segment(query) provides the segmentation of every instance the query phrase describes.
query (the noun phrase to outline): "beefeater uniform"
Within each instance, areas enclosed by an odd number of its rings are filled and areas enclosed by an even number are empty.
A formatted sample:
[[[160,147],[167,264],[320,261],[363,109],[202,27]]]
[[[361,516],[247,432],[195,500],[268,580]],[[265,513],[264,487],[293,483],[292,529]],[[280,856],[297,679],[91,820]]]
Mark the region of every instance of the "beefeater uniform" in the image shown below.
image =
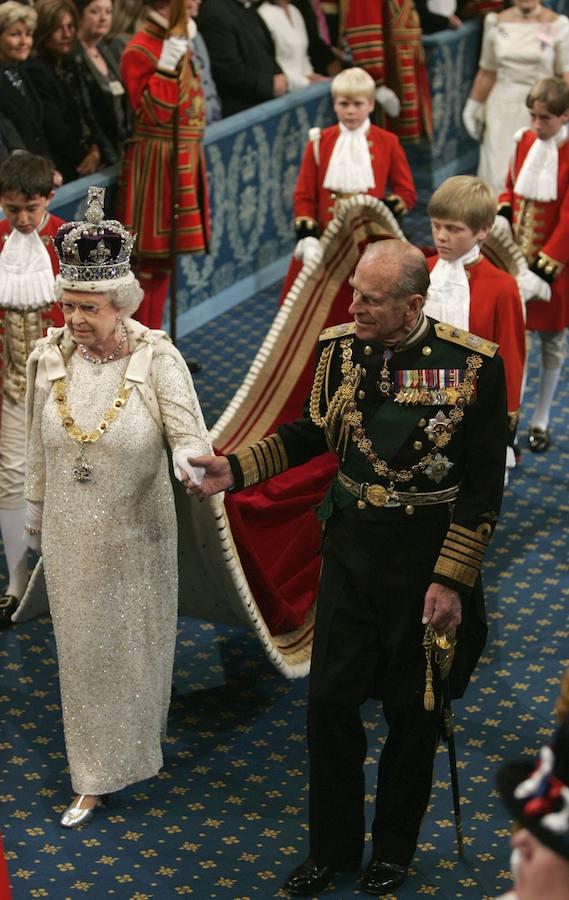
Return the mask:
[[[367,753],[359,706],[370,696],[381,697],[390,732],[380,758],[373,836],[373,857],[406,866],[414,854],[420,824],[429,800],[441,700],[439,675],[434,671],[434,711],[426,711],[424,700],[426,666],[421,622],[425,594],[432,581],[460,592],[463,621],[457,631],[458,645],[450,676],[453,696],[462,696],[485,641],[486,629],[480,566],[497,520],[503,487],[507,424],[503,365],[494,343],[430,319],[421,314],[413,331],[395,349],[357,339],[353,323],[326,329],[321,335],[316,373],[303,418],[278,428],[275,434],[228,457],[237,490],[259,482],[332,449],[338,455],[339,471],[319,511],[326,526],[309,689],[308,738],[310,769],[310,857],[318,864],[356,864],[361,860],[365,837],[363,764]]]
[[[343,35],[351,48],[353,64],[366,70],[379,86],[384,84],[393,90],[401,101],[401,110],[398,118],[390,120],[390,126],[402,141],[417,141],[423,137],[432,138],[432,118],[430,90],[419,17],[412,0],[345,0],[342,11]]]
[[[521,136],[517,143],[506,181],[506,188],[499,198],[499,212],[510,220],[514,238],[524,254],[531,270],[551,285],[551,298],[550,302],[532,301],[527,302],[527,329],[546,332],[559,332],[569,326],[569,250],[569,139],[559,144],[558,185],[556,200],[544,201],[525,198],[514,192],[515,182],[530,149],[537,139],[536,133],[528,129]]]
[[[306,145],[294,193],[295,228],[298,239],[308,236],[319,236],[333,218],[335,202],[348,196],[332,193],[323,186],[334,147],[340,135],[340,126],[335,125],[323,130],[313,129],[311,138]],[[375,187],[367,189],[365,193],[385,201],[395,214],[403,214],[416,205],[416,192],[412,174],[404,151],[396,135],[371,124],[367,136]]]
[[[189,52],[184,56],[176,72],[160,71],[158,67],[163,42],[167,36],[167,24],[163,17],[151,12],[142,29],[127,45],[121,61],[121,77],[134,112],[133,133],[126,146],[119,195],[117,215],[128,230],[136,234],[137,273],[146,296],[135,318],[152,328],[160,328],[174,249],[176,254],[205,252],[208,246],[209,232],[209,211],[203,138],[205,129],[205,104],[199,76],[194,69]],[[174,121],[176,114],[178,118],[177,191],[178,206],[175,249],[172,240],[172,184]]]

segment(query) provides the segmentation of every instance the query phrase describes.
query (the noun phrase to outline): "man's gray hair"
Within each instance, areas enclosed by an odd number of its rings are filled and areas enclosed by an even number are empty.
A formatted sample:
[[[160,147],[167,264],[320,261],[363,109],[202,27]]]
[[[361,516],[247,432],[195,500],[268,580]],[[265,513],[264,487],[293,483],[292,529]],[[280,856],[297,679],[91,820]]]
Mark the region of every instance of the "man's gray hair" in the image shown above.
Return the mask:
[[[430,284],[429,270],[423,253],[416,247],[404,241],[396,239],[379,240],[367,245],[363,256],[372,258],[374,262],[390,264],[396,275],[390,288],[390,296],[397,301],[402,301],[415,294],[420,294],[425,300]]]

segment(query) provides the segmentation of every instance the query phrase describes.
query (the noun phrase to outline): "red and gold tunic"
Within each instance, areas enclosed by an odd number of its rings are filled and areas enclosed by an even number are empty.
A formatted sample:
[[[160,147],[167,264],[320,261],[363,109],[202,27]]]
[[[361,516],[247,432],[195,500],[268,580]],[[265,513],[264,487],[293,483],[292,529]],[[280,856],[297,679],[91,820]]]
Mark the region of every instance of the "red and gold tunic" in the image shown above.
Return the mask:
[[[339,126],[335,125],[322,131],[315,154],[315,142],[311,140],[307,143],[298,177],[294,195],[294,208],[297,227],[303,222],[308,226],[306,232],[315,232],[316,228],[310,228],[312,222],[321,233],[333,217],[335,196],[323,186],[324,181],[335,144],[340,134]],[[395,135],[371,124],[367,137],[375,183],[375,188],[366,191],[370,195],[383,200],[388,192],[388,184],[391,193],[402,200],[406,210],[415,206],[416,192],[412,174],[403,148]]]
[[[203,138],[205,127],[205,105],[200,80],[194,69],[188,54],[184,56],[176,73],[158,71],[158,64],[166,31],[160,24],[148,18],[143,28],[127,45],[121,61],[121,75],[135,115],[132,137],[127,143],[120,185],[117,216],[129,231],[136,233],[136,252],[138,256],[158,260],[172,256],[172,186],[174,129],[177,116],[178,150],[176,165],[178,213],[175,252],[179,254],[203,252],[207,249],[209,233],[209,215]]]
[[[44,308],[29,310],[15,309],[0,307],[0,404],[3,397],[8,396],[15,402],[23,402],[26,384],[26,366],[28,357],[37,340],[45,335],[48,327],[55,325],[63,325],[63,316],[60,310],[48,300]],[[54,274],[58,275],[59,267],[52,240],[60,226],[64,224],[63,220],[55,216],[48,214],[40,227],[38,233],[49,254]],[[0,253],[12,230],[7,221],[3,219],[0,223]]]
[[[470,294],[469,320],[468,327],[469,331],[499,345],[499,353],[504,363],[507,395],[508,413],[512,420],[516,420],[520,409],[522,381],[525,358],[525,328],[522,303],[515,277],[499,269],[481,255],[476,261],[464,267],[469,282]],[[436,255],[426,259],[430,273],[440,258]]]
[[[391,127],[403,141],[413,141],[432,136],[432,119],[430,91],[419,17],[412,0],[344,0],[342,13],[343,33],[351,49],[354,64],[366,70],[379,85],[385,84],[396,93],[401,103],[400,117],[391,121]]]
[[[569,326],[569,222],[569,139],[558,146],[559,159],[557,200],[547,202],[524,198],[514,192],[514,185],[531,146],[538,138],[532,130],[526,130],[518,142],[507,178],[505,191],[500,195],[499,204],[501,209],[506,206],[511,207],[511,219],[514,238],[526,257],[530,268],[551,284],[551,302],[531,301],[527,304],[527,329],[543,331],[560,331]]]

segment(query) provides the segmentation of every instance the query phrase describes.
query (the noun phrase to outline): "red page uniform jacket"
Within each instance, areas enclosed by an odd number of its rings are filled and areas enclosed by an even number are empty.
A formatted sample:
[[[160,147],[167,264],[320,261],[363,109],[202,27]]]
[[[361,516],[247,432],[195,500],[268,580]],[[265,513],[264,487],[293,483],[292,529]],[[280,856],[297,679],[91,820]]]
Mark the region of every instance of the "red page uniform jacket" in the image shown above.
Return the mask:
[[[547,202],[524,198],[514,192],[514,185],[527,154],[537,138],[534,132],[526,130],[517,144],[506,182],[506,188],[499,198],[499,211],[510,219],[514,238],[526,257],[531,270],[551,285],[551,302],[531,301],[527,304],[527,329],[542,331],[560,331],[569,325],[569,271],[566,267],[569,260],[569,139],[558,146],[559,159],[557,200]]]
[[[294,195],[295,222],[298,238],[310,235],[319,235],[333,218],[336,195],[324,188],[324,182],[334,146],[340,134],[339,125],[334,125],[322,131],[318,141],[310,140],[306,145]],[[404,150],[395,135],[371,124],[367,135],[375,183],[375,187],[365,192],[382,200],[387,198],[396,208],[396,212],[404,212],[415,205],[416,193],[412,175]]]
[[[515,278],[495,266],[482,256],[472,263],[465,265],[470,291],[469,328],[471,332],[499,345],[499,353],[504,363],[508,412],[511,421],[517,421],[521,398],[521,391],[525,354],[525,327],[522,304]],[[438,260],[438,255],[427,259],[428,269],[432,271]]]
[[[172,182],[174,118],[178,116],[177,196],[179,208],[176,230],[176,253],[204,252],[207,248],[209,225],[206,174],[203,141],[205,126],[205,105],[199,77],[195,72],[188,55],[184,56],[176,73],[158,71],[158,63],[166,31],[157,23],[149,19],[126,47],[121,62],[121,76],[135,114],[133,134],[126,147],[117,215],[127,229],[137,234],[136,251],[139,257],[163,259],[172,254]]]
[[[58,308],[49,302],[43,309],[24,310],[0,308],[0,405],[2,397],[9,395],[14,402],[23,401],[26,383],[26,365],[28,357],[36,341],[45,335],[48,327],[55,325],[63,325],[63,316]],[[38,230],[39,235],[49,254],[54,274],[60,271],[52,240],[60,226],[64,224],[63,220],[55,216],[48,214]],[[0,225],[0,253],[5,241],[11,233],[11,229],[6,220],[1,220]]]

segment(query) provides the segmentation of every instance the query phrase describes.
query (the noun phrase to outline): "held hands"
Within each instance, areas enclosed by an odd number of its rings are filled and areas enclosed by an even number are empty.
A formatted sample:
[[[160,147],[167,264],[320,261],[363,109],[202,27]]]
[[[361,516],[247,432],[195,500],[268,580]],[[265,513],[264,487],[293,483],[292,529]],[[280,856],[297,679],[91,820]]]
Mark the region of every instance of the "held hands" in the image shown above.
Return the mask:
[[[93,144],[89,148],[88,152],[76,168],[76,170],[80,176],[91,174],[99,168],[101,161],[101,155],[97,145]]]
[[[27,546],[38,553],[41,553],[41,536],[43,513],[43,502],[37,501],[26,501],[26,509],[24,529]]]
[[[441,633],[450,631],[457,628],[461,621],[462,615],[462,608],[460,596],[456,591],[444,585],[433,582],[429,587],[425,596],[422,624],[426,625],[430,622],[437,632]]]
[[[394,91],[384,85],[377,87],[375,94],[376,100],[390,117],[395,118],[399,116],[400,110],[400,101]]]
[[[293,252],[294,258],[306,264],[313,261],[317,264],[321,261],[323,254],[323,250],[319,240],[311,235],[298,241]]]
[[[462,115],[462,119],[463,125],[468,135],[477,142],[481,141],[484,129],[484,124],[482,120],[481,115],[483,104],[470,96],[466,102]]]
[[[188,40],[180,36],[172,36],[167,38],[163,41],[160,58],[159,57],[158,69],[169,72],[175,72],[178,65],[183,56],[188,52],[189,46]]]
[[[197,497],[201,500],[220,492],[232,488],[234,484],[234,478],[227,457],[210,455],[192,457],[188,461],[194,469],[202,468],[204,472],[201,483],[192,482],[187,474],[183,472],[181,480],[184,484],[188,495]]]
[[[278,73],[273,76],[273,96],[278,97],[282,96],[287,92],[288,88],[288,84],[286,76],[282,73]]]
[[[551,297],[551,286],[532,271],[528,270],[517,276],[517,282],[522,299],[524,303],[533,300],[538,300],[546,302],[550,301]]]

